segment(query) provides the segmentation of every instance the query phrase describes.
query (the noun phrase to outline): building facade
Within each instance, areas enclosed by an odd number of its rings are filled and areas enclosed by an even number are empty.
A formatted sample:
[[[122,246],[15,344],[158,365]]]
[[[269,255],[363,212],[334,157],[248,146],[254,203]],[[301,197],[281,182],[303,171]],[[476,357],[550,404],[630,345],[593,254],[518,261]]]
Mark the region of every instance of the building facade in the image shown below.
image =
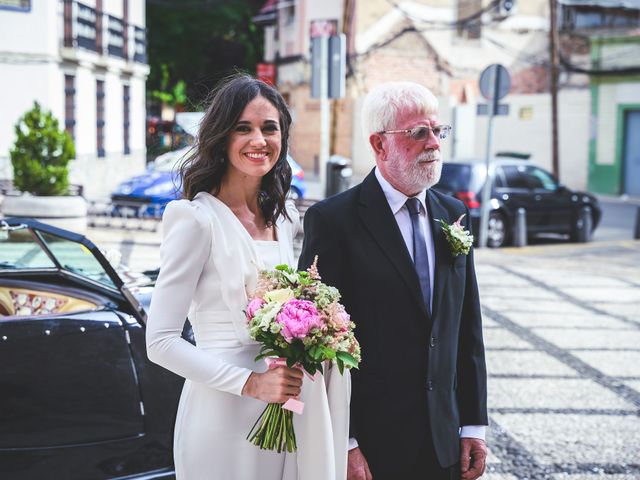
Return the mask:
[[[149,69],[146,56],[145,0],[56,0],[46,1],[20,0],[2,0],[0,4],[0,92],[3,108],[0,117],[0,178],[11,178],[12,174],[9,152],[15,138],[14,127],[20,116],[37,101],[45,108],[51,111],[73,138],[76,148],[76,158],[70,165],[70,183],[82,186],[85,198],[107,197],[113,187],[123,179],[144,170],[146,153],[145,140],[145,84]]]
[[[359,113],[363,96],[381,82],[400,79],[417,81],[431,89],[440,101],[440,120],[454,125],[453,136],[442,145],[445,159],[485,157],[487,118],[477,114],[478,105],[487,101],[479,93],[478,78],[483,69],[494,62],[504,65],[511,73],[511,90],[503,102],[509,106],[508,114],[494,118],[493,153],[511,151],[530,154],[533,162],[552,169],[552,149],[550,77],[549,2],[545,0],[507,2],[515,8],[505,11],[506,2],[486,0],[421,0],[390,2],[386,0],[267,0],[258,18],[265,29],[265,61],[274,67],[276,84],[287,98],[295,117],[291,142],[292,154],[307,171],[318,172],[320,105],[310,94],[310,37],[321,32],[317,25],[333,25],[333,31],[347,34],[347,92],[345,98],[333,102],[331,152],[352,159],[355,176],[364,176],[374,164],[368,143],[361,133]],[[640,195],[640,45],[640,0],[556,0],[559,62],[558,119],[559,181],[577,189],[588,189],[596,193]]]

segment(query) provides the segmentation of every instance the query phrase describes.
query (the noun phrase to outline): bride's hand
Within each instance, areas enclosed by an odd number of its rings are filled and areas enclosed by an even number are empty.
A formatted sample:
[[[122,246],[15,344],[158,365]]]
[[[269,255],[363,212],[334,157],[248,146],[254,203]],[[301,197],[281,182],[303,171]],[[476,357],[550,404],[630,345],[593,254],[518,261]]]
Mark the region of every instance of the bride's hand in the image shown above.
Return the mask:
[[[299,369],[294,369],[283,366],[279,366],[270,369],[263,373],[252,372],[248,378],[242,390],[242,396],[249,396],[270,403],[283,403],[292,398],[297,398],[300,394],[302,384],[303,374]]]

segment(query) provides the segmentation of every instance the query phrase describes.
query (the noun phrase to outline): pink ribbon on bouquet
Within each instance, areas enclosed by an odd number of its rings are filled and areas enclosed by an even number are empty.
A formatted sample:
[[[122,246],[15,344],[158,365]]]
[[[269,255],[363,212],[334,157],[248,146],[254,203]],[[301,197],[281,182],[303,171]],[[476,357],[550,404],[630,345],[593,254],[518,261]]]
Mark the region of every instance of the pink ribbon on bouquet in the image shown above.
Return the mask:
[[[304,402],[301,401],[294,398],[290,398],[281,407],[298,414],[302,414],[304,409]],[[287,360],[284,358],[280,358],[266,357],[265,361],[269,369],[275,368],[279,366],[287,366]],[[311,381],[315,381],[315,375],[312,375],[303,368],[301,364],[297,363],[293,367],[301,370]]]

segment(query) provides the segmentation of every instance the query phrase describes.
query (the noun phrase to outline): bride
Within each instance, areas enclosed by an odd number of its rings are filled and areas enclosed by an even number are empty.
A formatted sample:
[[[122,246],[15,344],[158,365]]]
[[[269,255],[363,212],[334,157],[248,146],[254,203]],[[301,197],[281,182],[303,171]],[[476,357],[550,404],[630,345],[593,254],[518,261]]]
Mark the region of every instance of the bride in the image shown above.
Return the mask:
[[[148,359],[186,378],[179,404],[175,428],[174,457],[177,479],[250,480],[333,480],[346,478],[350,377],[338,375],[336,368],[325,370],[325,375],[314,380],[304,377],[299,370],[283,367],[268,369],[263,361],[254,362],[260,346],[250,339],[244,312],[248,295],[256,285],[258,270],[284,263],[294,266],[292,242],[299,225],[299,216],[293,204],[285,201],[291,178],[291,171],[286,159],[291,118],[283,99],[274,88],[247,75],[235,75],[222,82],[212,94],[211,101],[200,126],[196,147],[180,171],[185,199],[169,203],[164,213],[160,272],[152,298],[146,332]],[[304,414],[293,416],[298,448],[296,453],[279,453],[262,450],[245,439],[267,403],[280,403],[297,396],[305,403]],[[187,315],[193,327],[196,347],[180,337]]]

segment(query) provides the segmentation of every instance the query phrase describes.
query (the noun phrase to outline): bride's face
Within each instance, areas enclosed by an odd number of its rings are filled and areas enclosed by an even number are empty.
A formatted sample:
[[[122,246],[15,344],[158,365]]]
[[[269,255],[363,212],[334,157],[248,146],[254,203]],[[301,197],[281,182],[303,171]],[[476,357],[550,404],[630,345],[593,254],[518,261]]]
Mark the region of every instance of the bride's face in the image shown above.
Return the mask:
[[[227,157],[230,163],[228,174],[239,174],[245,177],[262,177],[272,169],[280,155],[282,142],[278,109],[262,96],[256,96],[244,109],[230,135],[227,146]]]

